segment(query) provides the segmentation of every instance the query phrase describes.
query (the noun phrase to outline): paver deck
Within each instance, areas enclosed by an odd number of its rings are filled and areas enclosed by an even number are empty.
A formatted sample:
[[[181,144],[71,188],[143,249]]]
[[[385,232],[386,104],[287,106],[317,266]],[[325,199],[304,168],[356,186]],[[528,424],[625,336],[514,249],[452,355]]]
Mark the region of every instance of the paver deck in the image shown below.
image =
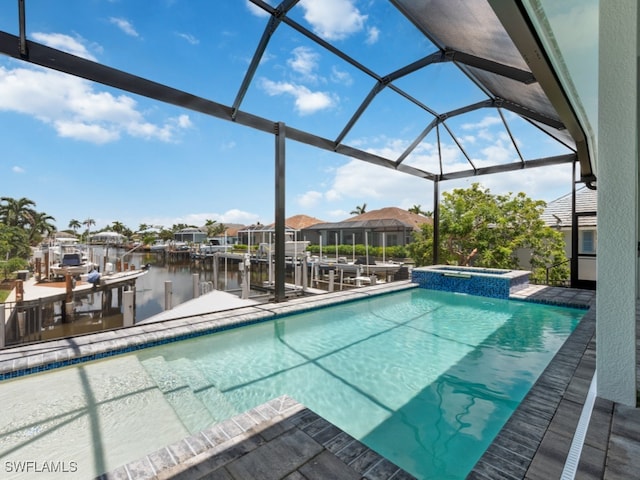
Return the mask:
[[[295,480],[349,478],[413,478],[292,399],[281,397],[227,421],[102,476],[106,479],[135,478],[225,479],[264,478]],[[595,369],[595,292],[571,289],[530,286],[512,297],[518,299],[591,308],[469,475],[469,479],[552,479],[561,477]],[[10,349],[0,350],[0,375],[11,376],[40,370],[55,362],[69,362],[78,357],[97,358],[115,349],[134,349],[148,342],[163,342],[171,338],[202,334],[223,325],[236,324],[378,293],[391,289],[413,288],[409,281],[295,300],[284,303],[250,306],[231,311],[198,315],[193,317]],[[621,406],[596,397],[581,455],[577,460],[577,479],[619,479],[640,478],[640,409]]]

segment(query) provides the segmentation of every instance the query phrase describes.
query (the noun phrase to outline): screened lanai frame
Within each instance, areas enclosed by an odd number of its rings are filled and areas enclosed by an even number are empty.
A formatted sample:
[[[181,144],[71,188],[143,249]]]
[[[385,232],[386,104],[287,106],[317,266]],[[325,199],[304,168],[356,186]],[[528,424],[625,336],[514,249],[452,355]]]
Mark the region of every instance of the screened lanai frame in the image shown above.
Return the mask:
[[[18,0],[18,35],[0,31],[0,53],[37,65],[87,79],[105,85],[275,135],[275,270],[275,301],[284,301],[284,253],[285,231],[285,142],[291,140],[431,181],[434,185],[434,245],[438,244],[438,216],[439,183],[448,180],[561,164],[566,164],[579,165],[579,181],[592,185],[595,179],[587,136],[528,16],[521,0],[390,0],[389,4],[407,19],[435,48],[423,57],[391,72],[376,72],[294,19],[292,13],[301,0],[284,0],[277,5],[258,0],[248,0],[267,14],[264,29],[233,102],[227,105],[28,40],[26,0]],[[275,32],[281,28],[289,28],[372,80],[370,90],[361,92],[363,100],[335,138],[327,138],[292,126],[276,119],[269,119],[243,110],[244,101],[267,47]],[[389,158],[347,144],[344,140],[382,91],[391,91],[424,112],[431,118],[414,140],[397,158]],[[447,120],[482,109],[496,109],[518,155],[518,161],[478,167],[448,125]],[[486,96],[483,100],[447,111],[437,111],[398,86],[399,80],[441,62],[454,65]],[[512,133],[504,111],[511,112],[563,145],[571,153],[541,158],[524,158]],[[435,131],[440,160],[438,168],[432,171],[412,165],[408,160],[423,140]],[[445,171],[440,151],[442,135],[450,135],[469,165],[465,170]],[[434,263],[438,261],[436,248]]]

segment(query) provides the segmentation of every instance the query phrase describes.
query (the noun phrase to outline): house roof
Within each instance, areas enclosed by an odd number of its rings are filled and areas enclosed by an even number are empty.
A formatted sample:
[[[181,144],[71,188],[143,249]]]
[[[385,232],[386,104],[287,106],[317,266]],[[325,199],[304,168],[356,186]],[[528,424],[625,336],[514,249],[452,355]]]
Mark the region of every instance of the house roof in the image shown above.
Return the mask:
[[[549,203],[541,217],[547,225],[562,229],[570,228],[572,224],[572,194],[569,193]],[[597,212],[597,191],[584,187],[576,191],[576,213]],[[584,216],[579,218],[579,226],[588,226],[593,227],[597,226],[597,216]]]
[[[239,231],[245,228],[245,225],[241,224],[228,224],[224,223],[225,227],[226,227],[225,231],[221,236],[225,236],[224,235],[225,232],[227,236],[237,236]]]
[[[344,222],[354,222],[378,220],[394,219],[413,226],[418,227],[425,223],[433,223],[432,218],[410,212],[407,210],[396,207],[386,207],[381,209],[370,211],[344,220]]]
[[[296,230],[300,230],[316,224],[323,223],[323,221],[314,217],[302,214],[301,214],[286,218],[285,223],[286,227]],[[275,224],[273,224],[268,227],[275,227]]]
[[[395,207],[387,207],[380,209],[364,213],[339,222],[331,223],[319,223],[306,228],[312,230],[324,230],[357,229],[366,228],[380,231],[385,230],[398,230],[404,228],[409,228],[413,230],[419,230],[422,224],[434,222],[431,218],[409,212],[406,210]]]

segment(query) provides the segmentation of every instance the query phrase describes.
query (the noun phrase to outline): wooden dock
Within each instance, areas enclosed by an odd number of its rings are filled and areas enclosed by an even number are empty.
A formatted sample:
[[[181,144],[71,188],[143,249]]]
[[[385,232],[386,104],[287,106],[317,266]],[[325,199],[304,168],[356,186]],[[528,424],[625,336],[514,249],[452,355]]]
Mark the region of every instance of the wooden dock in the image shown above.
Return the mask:
[[[123,304],[124,289],[133,291],[135,304],[135,284],[137,279],[146,274],[148,270],[130,270],[101,276],[99,284],[95,285],[85,281],[74,281],[70,277],[62,281],[50,281],[38,282],[35,278],[19,281],[4,303],[0,305],[0,348],[6,345],[26,343],[113,328],[122,327],[123,317],[120,310]]]

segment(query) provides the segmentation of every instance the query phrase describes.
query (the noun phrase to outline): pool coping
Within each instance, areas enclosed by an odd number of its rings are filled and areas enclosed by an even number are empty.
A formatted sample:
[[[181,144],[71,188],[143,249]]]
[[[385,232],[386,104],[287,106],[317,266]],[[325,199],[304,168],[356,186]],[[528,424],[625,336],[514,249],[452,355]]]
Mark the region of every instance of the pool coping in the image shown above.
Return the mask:
[[[285,303],[265,304],[120,329],[100,333],[0,350],[0,378],[4,379],[105,357],[127,352],[249,324],[260,322],[333,304],[353,301],[371,296],[419,287],[410,281],[404,281],[327,294],[322,296],[293,299]],[[572,396],[571,382],[577,369],[585,370],[579,378],[589,374],[587,366],[582,369],[580,350],[593,341],[595,330],[595,291],[536,286],[532,285],[511,295],[510,299],[589,309],[579,324],[471,472],[467,478],[483,480],[497,478],[546,478],[533,475],[541,462],[536,460],[536,455],[544,449],[544,440],[564,396]],[[258,433],[273,428],[281,429],[288,425],[295,414],[304,411],[306,415],[318,416],[292,399],[287,399],[295,404],[290,412],[281,411],[275,417],[265,418],[245,431],[236,432],[246,440],[247,435],[260,445],[267,440]],[[184,475],[179,473],[178,478],[198,478],[198,457],[202,455],[208,459],[222,454],[225,459],[230,453],[220,445],[212,445],[196,455],[193,445],[198,441],[185,439],[176,445],[188,446],[192,455],[172,467],[171,470],[186,468]],[[153,466],[143,471],[137,470],[144,458],[100,477],[108,479],[131,478],[174,478],[155,471]],[[230,420],[236,424],[254,416],[249,412]],[[405,471],[397,470],[392,478],[414,478]],[[376,476],[364,476],[361,471],[359,478],[384,479],[392,477]],[[237,447],[233,441],[239,441],[239,437],[224,442],[232,441],[232,449],[249,447]],[[266,404],[255,409],[265,409]],[[128,471],[127,476],[119,476]]]
[[[240,479],[258,478],[262,480],[324,478],[347,480],[410,480],[416,478],[287,395],[283,395],[149,454],[144,457],[95,478],[99,480],[186,479],[211,478]],[[285,450],[286,456],[273,453]]]
[[[101,332],[0,349],[0,385],[3,380],[123,354],[139,350],[242,326],[258,323],[293,314],[320,308],[324,306],[354,301],[372,296],[419,287],[407,280],[403,281],[329,293],[321,296],[300,297],[281,303],[268,303],[217,311],[159,322],[145,323],[126,328],[118,328]]]

